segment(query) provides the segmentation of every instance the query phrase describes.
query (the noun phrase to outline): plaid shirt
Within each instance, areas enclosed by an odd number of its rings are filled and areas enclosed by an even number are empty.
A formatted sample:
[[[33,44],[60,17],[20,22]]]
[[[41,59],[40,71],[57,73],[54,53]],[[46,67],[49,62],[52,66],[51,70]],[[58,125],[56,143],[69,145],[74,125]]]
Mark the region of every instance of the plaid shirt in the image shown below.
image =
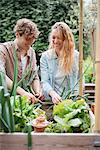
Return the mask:
[[[20,81],[24,75],[25,77],[24,81],[26,81],[26,84],[32,84],[33,80],[39,80],[39,78],[37,72],[36,58],[35,53],[32,48],[29,49],[26,56],[27,57],[27,61],[24,73],[22,70],[21,56],[21,52],[18,48],[15,42],[16,41],[9,41],[11,42],[0,43],[0,71],[3,71],[12,81],[14,77],[14,60],[15,62],[14,54],[14,50],[15,48],[16,55],[18,59],[18,81]]]

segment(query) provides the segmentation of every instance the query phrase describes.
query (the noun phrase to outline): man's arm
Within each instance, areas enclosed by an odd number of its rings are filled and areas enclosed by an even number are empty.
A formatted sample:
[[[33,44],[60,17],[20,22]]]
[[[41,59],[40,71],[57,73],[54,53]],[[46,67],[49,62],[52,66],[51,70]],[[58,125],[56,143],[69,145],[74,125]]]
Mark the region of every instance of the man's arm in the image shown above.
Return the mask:
[[[32,85],[32,87],[35,93],[39,93],[41,90],[40,81],[38,79],[34,79],[36,80],[33,80]]]
[[[32,94],[28,92],[27,92],[22,88],[18,86],[16,90],[18,92],[16,93],[22,96],[25,95],[23,96],[28,96],[26,97],[34,103],[36,100],[35,96]],[[12,89],[13,82],[6,74],[6,81],[8,89],[12,90],[10,89]]]
[[[33,80],[32,84],[32,88],[35,93],[35,96],[42,100],[44,99],[44,94],[43,96],[42,89],[40,84],[40,80],[38,79],[34,79],[36,80]]]

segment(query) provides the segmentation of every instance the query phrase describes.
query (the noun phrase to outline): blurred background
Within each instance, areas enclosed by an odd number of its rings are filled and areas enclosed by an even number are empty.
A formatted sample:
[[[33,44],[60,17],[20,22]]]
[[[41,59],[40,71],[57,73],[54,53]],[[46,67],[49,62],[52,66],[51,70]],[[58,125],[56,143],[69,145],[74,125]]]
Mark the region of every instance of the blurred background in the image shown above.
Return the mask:
[[[6,42],[4,41],[14,40],[15,36],[13,30],[17,20],[21,18],[26,18],[30,19],[34,22],[37,23],[40,33],[39,37],[35,43],[34,43],[33,47],[36,52],[37,59],[37,63],[39,66],[39,61],[42,52],[48,49],[48,37],[50,30],[51,26],[56,22],[59,21],[63,21],[67,23],[69,25],[73,32],[75,39],[75,41],[76,49],[79,50],[79,12],[80,14],[79,7],[79,0],[27,0],[26,1],[22,0],[16,0],[18,1],[12,0],[1,0],[0,3],[0,42]],[[96,21],[96,15],[97,17],[96,8],[96,0],[84,0],[84,13],[83,24],[84,22],[83,29],[83,42],[84,70],[88,70],[84,73],[86,83],[94,83],[95,81],[95,69],[94,65],[95,59],[95,41]]]

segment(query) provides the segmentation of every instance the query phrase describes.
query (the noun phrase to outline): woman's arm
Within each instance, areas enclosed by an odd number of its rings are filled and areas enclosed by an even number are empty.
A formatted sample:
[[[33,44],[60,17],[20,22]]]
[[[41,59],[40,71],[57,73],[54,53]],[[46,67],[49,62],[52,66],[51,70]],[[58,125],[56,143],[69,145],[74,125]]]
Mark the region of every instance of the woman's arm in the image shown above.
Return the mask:
[[[61,102],[61,97],[55,92],[52,86],[52,84],[50,78],[50,71],[48,66],[50,66],[48,64],[49,62],[47,54],[45,55],[44,53],[41,57],[40,62],[41,76],[41,81],[44,93],[48,96],[50,96],[52,98],[52,102],[57,104],[60,100]]]
[[[49,96],[49,93],[52,89],[53,91],[53,88],[51,84],[50,77],[49,71],[50,73],[49,69],[48,64],[48,58],[47,54],[43,53],[40,59],[40,63],[41,77],[41,81],[43,89],[43,90],[46,94],[47,95]]]

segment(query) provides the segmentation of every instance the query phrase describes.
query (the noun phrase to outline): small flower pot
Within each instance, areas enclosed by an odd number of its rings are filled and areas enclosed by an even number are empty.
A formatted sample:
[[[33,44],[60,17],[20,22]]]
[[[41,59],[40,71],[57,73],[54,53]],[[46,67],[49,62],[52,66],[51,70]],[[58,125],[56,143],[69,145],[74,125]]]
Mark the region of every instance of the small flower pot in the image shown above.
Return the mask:
[[[44,131],[46,127],[42,127],[40,128],[34,127],[34,132],[44,132]]]
[[[95,111],[95,103],[92,103],[91,105],[91,109],[94,114]]]
[[[34,119],[32,125],[35,133],[36,132],[44,132],[45,128],[49,125],[49,123],[45,118],[44,116],[39,116],[38,118]]]

